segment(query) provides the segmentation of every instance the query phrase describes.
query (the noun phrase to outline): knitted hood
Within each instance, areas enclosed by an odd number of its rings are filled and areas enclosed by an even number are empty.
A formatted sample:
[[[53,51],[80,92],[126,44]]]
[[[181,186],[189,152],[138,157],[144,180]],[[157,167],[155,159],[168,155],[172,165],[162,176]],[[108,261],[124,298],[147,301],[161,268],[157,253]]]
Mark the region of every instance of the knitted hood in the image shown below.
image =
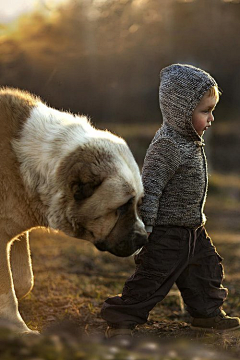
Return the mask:
[[[162,69],[160,76],[159,101],[163,117],[163,124],[167,124],[183,135],[190,137],[194,140],[200,140],[201,138],[195,130],[192,124],[192,115],[195,108],[207,90],[208,90],[213,86],[217,86],[216,81],[206,72],[200,69],[190,65],[174,64]]]

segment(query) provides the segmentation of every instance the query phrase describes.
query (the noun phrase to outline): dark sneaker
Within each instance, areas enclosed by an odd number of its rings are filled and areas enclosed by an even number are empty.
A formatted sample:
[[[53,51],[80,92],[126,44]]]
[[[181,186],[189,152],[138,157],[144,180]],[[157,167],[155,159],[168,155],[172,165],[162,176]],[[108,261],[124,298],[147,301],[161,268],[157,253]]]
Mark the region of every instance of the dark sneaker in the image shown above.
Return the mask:
[[[215,331],[213,330],[220,331],[229,331],[234,330],[240,328],[240,319],[237,317],[231,317],[227,316],[225,312],[222,310],[220,314],[214,317],[208,318],[194,318],[192,319],[191,328],[195,330],[209,330]]]
[[[108,327],[105,333],[106,338],[108,339],[117,337],[126,338],[131,338],[132,336],[132,330],[128,328],[116,328]]]
[[[125,348],[131,348],[133,339],[132,336],[132,330],[128,328],[116,328],[108,327],[105,333],[105,337],[107,338],[107,341],[114,345],[116,345]]]

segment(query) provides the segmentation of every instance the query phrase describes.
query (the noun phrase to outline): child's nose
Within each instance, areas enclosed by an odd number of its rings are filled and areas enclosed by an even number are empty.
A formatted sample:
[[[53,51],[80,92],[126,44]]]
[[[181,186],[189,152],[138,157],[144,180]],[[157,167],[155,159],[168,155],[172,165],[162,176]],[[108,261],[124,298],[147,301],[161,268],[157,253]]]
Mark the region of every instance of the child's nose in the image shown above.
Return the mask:
[[[214,117],[213,114],[210,114],[209,119],[208,117],[208,122],[210,122],[214,121]]]

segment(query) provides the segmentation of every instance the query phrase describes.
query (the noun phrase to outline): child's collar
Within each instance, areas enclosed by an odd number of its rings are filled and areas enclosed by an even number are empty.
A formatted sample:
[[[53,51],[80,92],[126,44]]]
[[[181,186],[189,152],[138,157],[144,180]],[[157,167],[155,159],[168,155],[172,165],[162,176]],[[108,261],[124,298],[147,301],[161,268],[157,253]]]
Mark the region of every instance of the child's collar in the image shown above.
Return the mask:
[[[194,141],[194,142],[197,146],[201,147],[205,146],[205,143],[203,138],[202,138],[199,140]]]

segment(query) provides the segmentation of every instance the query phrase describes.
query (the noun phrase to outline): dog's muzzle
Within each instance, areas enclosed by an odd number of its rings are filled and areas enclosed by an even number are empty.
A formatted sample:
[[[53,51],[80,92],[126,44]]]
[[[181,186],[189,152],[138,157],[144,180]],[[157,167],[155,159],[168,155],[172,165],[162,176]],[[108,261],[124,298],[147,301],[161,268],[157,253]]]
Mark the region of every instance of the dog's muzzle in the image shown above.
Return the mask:
[[[107,240],[99,241],[95,243],[96,248],[101,251],[107,251],[119,257],[126,257],[130,256],[135,253],[138,249],[142,248],[147,242],[148,240],[146,231],[144,229],[137,231],[135,231],[129,238],[121,239],[120,243],[111,244],[111,242]]]
[[[94,244],[99,251],[105,251],[109,250],[107,248],[106,242],[103,240],[104,241],[99,241]]]

